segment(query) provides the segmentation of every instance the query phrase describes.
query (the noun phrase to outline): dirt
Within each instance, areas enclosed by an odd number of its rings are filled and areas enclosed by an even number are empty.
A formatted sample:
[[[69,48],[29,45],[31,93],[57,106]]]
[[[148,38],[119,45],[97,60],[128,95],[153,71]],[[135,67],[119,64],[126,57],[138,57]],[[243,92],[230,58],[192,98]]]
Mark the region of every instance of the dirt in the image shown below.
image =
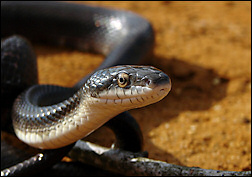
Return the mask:
[[[139,123],[144,136],[144,150],[148,150],[150,158],[186,166],[194,166],[209,169],[238,171],[251,170],[251,2],[245,2],[159,2],[99,2],[85,2],[89,4],[133,11],[152,22],[156,37],[154,53],[152,64],[161,69],[169,75],[172,81],[172,89],[168,96],[156,104],[130,111]],[[66,86],[72,86],[81,78],[96,68],[104,60],[101,56],[63,49],[37,46],[36,51],[38,55],[39,77],[40,83],[55,84]],[[106,138],[101,136],[108,130],[100,130],[95,133],[93,140],[99,142]]]

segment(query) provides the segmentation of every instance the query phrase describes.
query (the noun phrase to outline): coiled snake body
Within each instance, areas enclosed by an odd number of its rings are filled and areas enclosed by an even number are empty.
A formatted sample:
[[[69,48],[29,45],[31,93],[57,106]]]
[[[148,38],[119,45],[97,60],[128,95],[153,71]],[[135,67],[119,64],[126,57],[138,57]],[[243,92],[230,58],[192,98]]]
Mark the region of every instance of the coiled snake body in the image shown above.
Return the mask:
[[[18,138],[31,146],[42,149],[52,149],[64,147],[84,137],[105,123],[112,118],[119,114],[130,109],[141,107],[157,102],[166,96],[170,90],[171,86],[169,77],[161,71],[151,66],[144,66],[128,65],[140,63],[149,55],[152,49],[154,38],[151,26],[146,20],[130,12],[73,4],[53,2],[1,2],[1,14],[2,38],[14,34],[22,35],[36,42],[71,47],[84,51],[89,51],[104,54],[106,58],[99,68],[89,76],[84,78],[72,88],[48,85],[35,85],[38,79],[28,79],[31,72],[22,73],[33,65],[21,68],[15,66],[20,64],[15,60],[13,65],[8,63],[12,55],[19,59],[34,57],[32,51],[19,49],[27,45],[21,38],[15,36],[1,43],[2,52],[1,57],[1,79],[6,81],[1,83],[1,94],[11,103],[18,93],[14,94],[10,91],[18,91],[28,87],[14,102],[12,114],[13,128]],[[118,147],[123,149],[137,151],[141,150],[141,134],[139,128],[134,121],[130,116],[121,120],[119,115],[116,121],[125,121],[124,127],[129,135],[116,126],[110,126],[117,135]],[[26,85],[19,89],[11,88],[20,84]],[[21,77],[9,76],[11,72],[14,76],[22,72]],[[9,72],[11,66],[15,69]],[[37,64],[33,60],[29,63]],[[126,136],[135,138],[130,139]]]

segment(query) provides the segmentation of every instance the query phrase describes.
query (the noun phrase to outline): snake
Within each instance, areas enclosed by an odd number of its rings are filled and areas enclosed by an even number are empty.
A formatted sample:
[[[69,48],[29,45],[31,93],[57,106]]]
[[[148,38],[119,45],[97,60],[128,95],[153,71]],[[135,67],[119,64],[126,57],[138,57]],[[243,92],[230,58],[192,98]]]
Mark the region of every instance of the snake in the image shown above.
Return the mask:
[[[109,126],[116,133],[117,148],[133,151],[140,151],[142,147],[141,131],[135,120],[127,111],[133,109],[143,107],[158,102],[166,96],[171,89],[171,81],[167,74],[152,66],[142,65],[136,65],[144,62],[152,52],[154,43],[154,31],[149,21],[132,12],[92,6],[61,2],[11,2],[1,2],[1,36],[2,40],[1,45],[1,94],[6,107],[11,107],[12,126],[18,139],[32,147],[42,149],[52,154],[58,151],[69,151],[76,141],[88,135],[103,125]],[[88,52],[102,54],[105,58],[101,65],[90,74],[82,79],[72,87],[65,87],[53,85],[44,85],[38,84],[36,64],[36,58],[29,41],[47,45],[62,46]],[[1,173],[5,175],[15,174],[11,170],[22,167],[18,166],[5,169]],[[41,161],[44,155],[38,154],[34,161]],[[20,162],[23,169],[25,167],[24,162]]]

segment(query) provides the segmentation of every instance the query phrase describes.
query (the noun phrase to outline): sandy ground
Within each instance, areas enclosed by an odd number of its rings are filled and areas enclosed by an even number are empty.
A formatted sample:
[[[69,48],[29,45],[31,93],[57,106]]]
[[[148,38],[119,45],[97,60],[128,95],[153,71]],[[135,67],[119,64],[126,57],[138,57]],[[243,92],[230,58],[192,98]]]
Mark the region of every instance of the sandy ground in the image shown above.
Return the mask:
[[[130,10],[146,18],[152,23],[156,36],[156,43],[154,51],[153,65],[161,69],[171,77],[172,83],[172,90],[167,97],[158,103],[143,108],[130,111],[139,123],[144,136],[144,150],[148,150],[150,158],[187,166],[194,166],[211,169],[239,171],[244,170],[251,170],[251,2],[237,2],[88,2],[86,3],[121,9]],[[104,58],[101,56],[86,54],[76,51],[54,48],[48,48],[37,46],[36,51],[38,55],[39,77],[40,83],[58,84],[65,86],[72,86],[81,78],[99,65]],[[101,129],[94,134],[94,141],[99,142],[106,138],[101,136],[108,131]]]

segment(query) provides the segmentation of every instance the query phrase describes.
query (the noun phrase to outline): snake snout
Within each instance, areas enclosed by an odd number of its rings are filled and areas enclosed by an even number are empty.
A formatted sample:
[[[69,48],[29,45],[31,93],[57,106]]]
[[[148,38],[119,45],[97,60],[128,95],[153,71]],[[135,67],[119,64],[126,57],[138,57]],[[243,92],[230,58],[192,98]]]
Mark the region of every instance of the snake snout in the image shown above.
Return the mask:
[[[154,91],[152,92],[163,92],[168,94],[168,93],[171,89],[171,81],[168,75],[161,71],[157,70],[156,69],[154,74],[153,72],[152,74],[148,76],[148,81],[146,81],[146,86],[151,89]]]
[[[160,100],[166,96],[169,92],[171,89],[171,81],[169,77],[169,76],[162,72],[159,73],[157,78],[153,80],[153,85],[155,85],[153,89],[153,92],[156,92],[159,97],[160,95]]]
[[[171,83],[169,76],[164,73],[160,71],[157,73],[153,74],[149,76],[150,78],[149,85],[150,87],[154,87],[162,85],[168,85],[166,84],[170,85]]]
[[[169,76],[163,73],[160,73],[160,77],[157,81],[157,85],[159,85],[161,87],[160,92],[166,92],[167,90],[167,94],[171,89],[171,81],[169,77],[167,77]]]

